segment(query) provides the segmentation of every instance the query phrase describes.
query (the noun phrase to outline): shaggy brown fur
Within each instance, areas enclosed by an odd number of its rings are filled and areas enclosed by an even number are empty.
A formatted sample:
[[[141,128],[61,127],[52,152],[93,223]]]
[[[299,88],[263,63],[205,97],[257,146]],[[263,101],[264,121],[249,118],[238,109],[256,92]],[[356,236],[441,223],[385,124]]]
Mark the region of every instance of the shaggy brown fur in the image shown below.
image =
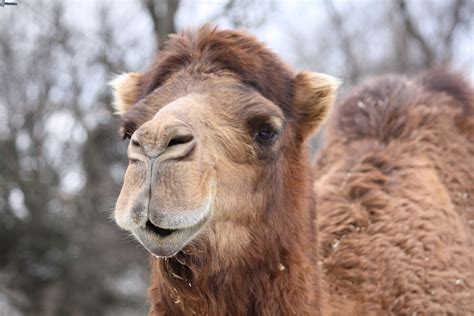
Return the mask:
[[[337,293],[337,297],[363,301],[367,310],[380,314],[412,315],[418,313],[430,315],[440,314],[465,315],[474,313],[474,170],[473,97],[472,90],[460,77],[438,69],[413,81],[397,76],[377,78],[354,90],[339,106],[326,133],[326,143],[315,167],[317,180],[315,186],[318,204],[322,273],[332,293]]]
[[[253,37],[242,33],[206,28],[174,36],[149,70],[133,83],[137,90],[126,89],[127,97],[138,96],[132,103],[126,98],[122,117],[125,136],[144,130],[160,108],[178,98],[193,93],[211,92],[217,98],[205,101],[215,105],[216,113],[206,113],[206,117],[231,116],[234,133],[216,124],[214,132],[225,144],[226,159],[232,157],[220,172],[224,181],[220,192],[232,192],[224,204],[233,212],[215,215],[200,235],[174,256],[164,259],[151,258],[152,274],[149,295],[152,315],[349,315],[435,313],[468,314],[473,312],[473,287],[474,167],[470,158],[474,155],[472,90],[460,78],[444,72],[432,73],[412,82],[398,77],[379,78],[354,91],[337,109],[328,127],[326,143],[318,159],[313,178],[305,140],[321,123],[332,101],[333,91],[323,77],[312,78],[308,73],[295,74]],[[270,110],[283,119],[280,138],[274,146],[265,150],[255,146],[238,127],[254,122],[244,120],[256,111],[262,115]],[[262,106],[269,101],[279,107],[281,114],[270,106]],[[251,175],[243,179],[241,173]],[[214,101],[225,105],[225,110]]]

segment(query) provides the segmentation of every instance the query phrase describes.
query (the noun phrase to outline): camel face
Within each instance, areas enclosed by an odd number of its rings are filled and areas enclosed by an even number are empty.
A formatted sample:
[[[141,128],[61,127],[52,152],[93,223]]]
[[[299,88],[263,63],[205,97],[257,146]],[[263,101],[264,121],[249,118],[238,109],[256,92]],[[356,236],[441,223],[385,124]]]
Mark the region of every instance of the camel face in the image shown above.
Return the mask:
[[[131,134],[128,150],[129,165],[125,174],[124,184],[116,205],[115,217],[119,226],[132,232],[141,243],[155,256],[172,256],[208,226],[214,232],[221,227],[227,230],[231,226],[224,223],[238,218],[249,220],[258,214],[244,214],[263,198],[254,192],[260,185],[262,172],[276,163],[281,150],[280,145],[285,133],[284,115],[279,107],[249,88],[230,78],[223,77],[216,80],[211,78],[192,83],[188,81],[186,88],[165,99],[162,91],[168,89],[179,90],[180,77],[159,89],[142,102],[160,110]],[[247,232],[238,232],[245,238]],[[240,214],[235,213],[236,209],[242,210]]]
[[[169,48],[159,55],[155,65],[146,73],[131,73],[120,76],[113,81],[115,107],[123,122],[122,132],[130,141],[128,152],[129,163],[115,211],[117,225],[129,231],[155,256],[165,257],[174,255],[186,246],[200,242],[213,248],[213,256],[224,257],[238,256],[250,244],[253,224],[265,215],[270,201],[277,203],[276,197],[283,186],[283,164],[299,151],[295,149],[319,126],[332,103],[337,82],[329,76],[303,72],[295,74],[261,44],[244,34],[203,29],[197,38],[186,38],[186,34],[171,40]],[[193,60],[185,61],[189,56],[195,56]]]

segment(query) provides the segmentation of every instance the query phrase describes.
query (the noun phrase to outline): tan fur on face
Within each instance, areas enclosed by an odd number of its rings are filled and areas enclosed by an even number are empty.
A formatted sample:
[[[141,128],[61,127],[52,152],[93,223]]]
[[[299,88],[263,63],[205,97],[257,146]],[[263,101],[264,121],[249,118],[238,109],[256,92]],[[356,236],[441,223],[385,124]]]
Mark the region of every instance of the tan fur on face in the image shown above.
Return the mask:
[[[138,99],[139,95],[139,91],[138,86],[143,75],[140,73],[133,72],[129,73],[125,73],[117,76],[108,83],[112,87],[113,93],[113,105],[116,114],[121,115],[127,113],[130,108]]]

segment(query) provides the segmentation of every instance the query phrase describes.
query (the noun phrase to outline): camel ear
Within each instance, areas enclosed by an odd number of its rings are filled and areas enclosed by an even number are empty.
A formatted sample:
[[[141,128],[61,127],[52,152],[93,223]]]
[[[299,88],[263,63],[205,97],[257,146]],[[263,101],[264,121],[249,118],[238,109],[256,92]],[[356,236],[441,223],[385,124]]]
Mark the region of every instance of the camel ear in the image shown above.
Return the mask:
[[[319,73],[314,73],[302,71],[295,76],[294,81],[295,94],[293,106],[296,110],[298,129],[304,139],[311,135],[323,122],[329,113],[335,100],[336,91],[341,83],[341,81],[331,76]]]
[[[120,115],[124,115],[137,100],[139,96],[139,85],[143,74],[131,72],[132,73],[125,73],[117,76],[108,83],[112,87],[113,95],[113,106],[116,114]]]

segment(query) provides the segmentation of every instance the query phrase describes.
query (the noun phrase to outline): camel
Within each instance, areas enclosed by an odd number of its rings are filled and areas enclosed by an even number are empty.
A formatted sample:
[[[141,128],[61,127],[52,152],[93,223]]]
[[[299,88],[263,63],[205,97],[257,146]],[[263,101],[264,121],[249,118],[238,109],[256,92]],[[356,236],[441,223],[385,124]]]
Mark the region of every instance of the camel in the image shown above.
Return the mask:
[[[328,75],[304,71],[296,72],[254,37],[246,33],[206,26],[171,36],[167,44],[146,71],[123,74],[112,80],[115,109],[120,118],[122,136],[130,139],[127,153],[129,162],[114,213],[116,224],[129,232],[150,252],[151,282],[148,293],[151,315],[432,315],[436,314],[467,315],[474,313],[474,122],[473,89],[462,77],[442,70],[427,73],[412,80],[399,76],[386,76],[373,79],[362,85],[333,107],[339,81]],[[314,164],[309,159],[308,139],[326,122],[324,145]]]

